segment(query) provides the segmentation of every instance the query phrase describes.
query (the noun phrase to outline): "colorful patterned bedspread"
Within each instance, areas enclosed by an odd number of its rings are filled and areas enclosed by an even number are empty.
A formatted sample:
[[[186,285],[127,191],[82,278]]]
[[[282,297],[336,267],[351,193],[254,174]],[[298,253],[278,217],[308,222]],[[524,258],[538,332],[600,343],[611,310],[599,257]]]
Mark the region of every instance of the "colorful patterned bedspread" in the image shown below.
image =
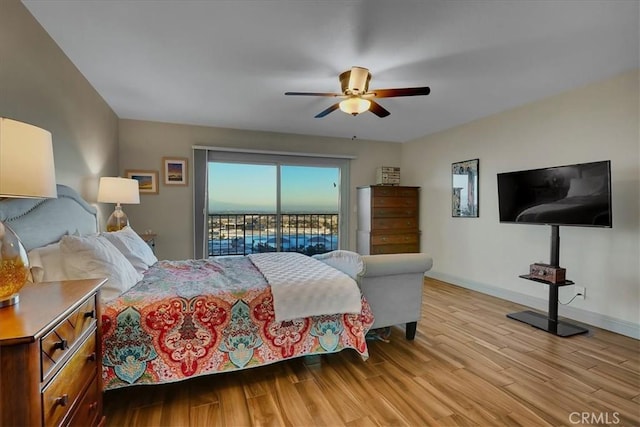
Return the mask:
[[[105,390],[140,384],[152,384],[173,382],[196,376],[249,368],[305,355],[332,353],[353,347],[365,360],[368,356],[365,334],[373,323],[373,316],[367,301],[363,297],[361,314],[339,314],[298,319],[275,323],[271,289],[258,269],[245,257],[203,260],[160,261],[149,269],[140,283],[103,307],[102,318],[103,342],[103,381]]]

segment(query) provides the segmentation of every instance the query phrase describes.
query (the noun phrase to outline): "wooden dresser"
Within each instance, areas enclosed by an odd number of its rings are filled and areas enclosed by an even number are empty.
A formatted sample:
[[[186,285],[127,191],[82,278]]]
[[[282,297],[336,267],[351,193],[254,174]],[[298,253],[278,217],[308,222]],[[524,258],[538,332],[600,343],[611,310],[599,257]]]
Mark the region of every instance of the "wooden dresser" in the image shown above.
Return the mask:
[[[419,209],[419,187],[393,186],[376,185],[372,186],[358,187],[357,192],[358,225],[357,234],[357,252],[364,255],[420,252]]]
[[[28,284],[19,292],[20,300],[18,304],[0,309],[0,426],[54,426],[63,425],[94,426],[103,424],[102,403],[99,289],[107,279],[88,279],[71,281]]]

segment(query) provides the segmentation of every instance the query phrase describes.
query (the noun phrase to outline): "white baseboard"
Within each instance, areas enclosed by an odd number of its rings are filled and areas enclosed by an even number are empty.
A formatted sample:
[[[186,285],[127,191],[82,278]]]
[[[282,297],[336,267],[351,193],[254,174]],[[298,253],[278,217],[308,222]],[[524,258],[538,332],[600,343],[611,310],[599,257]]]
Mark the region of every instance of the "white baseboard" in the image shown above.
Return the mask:
[[[426,276],[462,287],[468,289],[516,303],[530,307],[545,312],[548,310],[548,301],[543,299],[500,288],[434,271],[430,271],[425,274]],[[636,339],[640,339],[640,325],[634,323],[578,308],[567,306],[561,306],[559,309],[559,316],[567,318]]]

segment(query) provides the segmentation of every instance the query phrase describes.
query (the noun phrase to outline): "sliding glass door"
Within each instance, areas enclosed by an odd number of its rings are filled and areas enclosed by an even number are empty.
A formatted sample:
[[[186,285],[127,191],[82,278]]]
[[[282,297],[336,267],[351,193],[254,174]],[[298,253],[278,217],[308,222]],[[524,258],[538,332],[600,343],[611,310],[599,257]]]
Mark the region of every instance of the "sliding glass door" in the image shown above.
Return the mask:
[[[268,247],[275,248],[277,223],[277,213],[278,169],[276,165],[251,164],[216,162],[208,162],[208,216],[207,220],[208,248],[208,256],[223,255],[242,255],[255,252],[262,252]]]
[[[280,165],[280,250],[301,252],[309,255],[331,251],[339,248],[338,240],[339,234],[340,169],[335,167],[323,167]]]
[[[206,220],[207,256],[234,255],[276,251],[293,251],[309,255],[331,251],[340,248],[341,226],[346,215],[341,215],[341,194],[344,165],[324,164],[317,159],[300,161],[287,157],[274,159],[270,156],[253,155],[240,161],[232,161],[223,156],[219,159],[210,159],[207,164],[207,216]]]

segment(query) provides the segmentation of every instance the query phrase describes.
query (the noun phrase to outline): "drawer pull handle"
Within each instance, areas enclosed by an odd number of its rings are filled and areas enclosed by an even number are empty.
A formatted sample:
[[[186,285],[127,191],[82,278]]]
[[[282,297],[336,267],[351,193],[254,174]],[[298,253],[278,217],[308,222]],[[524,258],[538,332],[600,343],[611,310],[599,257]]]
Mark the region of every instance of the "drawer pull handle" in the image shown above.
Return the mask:
[[[92,362],[96,361],[96,354],[97,353],[93,352],[87,357],[88,360]]]
[[[67,405],[69,399],[68,394],[63,394],[62,396],[57,398],[55,401],[56,404],[58,404],[63,407]]]
[[[68,343],[66,339],[61,339],[60,341],[55,343],[53,347],[55,351],[55,349],[65,350],[68,349]]]
[[[85,318],[94,318],[95,316],[95,310],[90,310],[92,311],[85,312],[84,315]]]
[[[93,412],[97,409],[98,405],[98,402],[94,402],[89,405],[89,412]]]

